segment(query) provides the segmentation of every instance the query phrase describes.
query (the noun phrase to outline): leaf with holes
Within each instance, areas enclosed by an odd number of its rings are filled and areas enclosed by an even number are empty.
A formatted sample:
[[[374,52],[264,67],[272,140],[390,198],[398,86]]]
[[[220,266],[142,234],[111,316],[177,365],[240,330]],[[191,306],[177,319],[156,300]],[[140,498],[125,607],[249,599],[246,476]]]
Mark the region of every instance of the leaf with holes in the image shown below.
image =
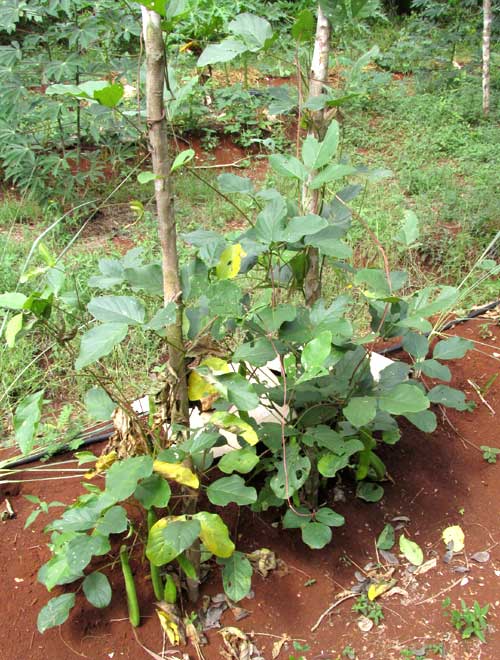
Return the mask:
[[[67,620],[69,613],[75,602],[75,593],[64,594],[50,600],[42,609],[39,613],[37,621],[37,627],[39,632],[43,634],[48,629],[62,624]]]

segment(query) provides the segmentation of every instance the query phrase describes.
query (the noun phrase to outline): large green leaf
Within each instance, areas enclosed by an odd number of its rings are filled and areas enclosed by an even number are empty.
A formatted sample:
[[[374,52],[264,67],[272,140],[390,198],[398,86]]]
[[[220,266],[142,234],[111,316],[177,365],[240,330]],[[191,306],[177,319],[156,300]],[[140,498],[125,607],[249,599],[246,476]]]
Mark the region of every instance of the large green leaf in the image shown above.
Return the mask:
[[[135,488],[134,496],[142,505],[145,509],[149,509],[154,506],[159,508],[163,508],[167,506],[171,496],[171,490],[168,482],[164,478],[157,474],[152,474],[151,476],[144,479],[138,484],[136,490]]]
[[[272,28],[269,22],[265,19],[253,14],[245,12],[239,15],[229,23],[228,28],[230,32],[241,39],[245,45],[248,51],[255,52],[267,46],[273,36]]]
[[[127,511],[122,506],[113,506],[104,512],[101,518],[97,521],[95,529],[97,533],[104,535],[123,533],[128,527]]]
[[[75,363],[76,370],[79,370],[89,365],[110,353],[126,336],[128,332],[128,325],[125,323],[105,323],[89,330],[82,336],[80,349],[80,353]]]
[[[148,323],[144,325],[144,329],[153,330],[161,336],[164,336],[166,331],[166,327],[175,323],[177,314],[177,305],[171,301],[165,307],[161,307],[154,315]]]
[[[371,503],[379,501],[383,497],[384,491],[383,487],[376,483],[368,482],[362,482],[358,484],[356,495],[357,497]]]
[[[326,546],[332,540],[332,532],[330,527],[320,522],[307,522],[302,528],[302,541],[312,549],[320,549]]]
[[[157,521],[150,529],[146,550],[146,554],[148,558],[154,565],[161,566],[170,562],[191,546],[198,537],[201,531],[201,526],[198,520],[187,520],[181,516],[179,519],[163,518]]]
[[[276,357],[276,352],[271,342],[266,338],[262,337],[252,341],[239,345],[233,355],[234,362],[244,361],[254,366],[259,367],[263,366],[268,362],[272,360]]]
[[[145,315],[145,308],[142,302],[133,297],[127,296],[115,296],[109,295],[92,298],[88,305],[87,309],[96,319],[105,323],[125,323],[129,325],[140,325],[144,323]]]
[[[311,170],[314,166],[316,160],[321,147],[321,145],[315,136],[310,132],[305,139],[302,144],[302,158],[303,162],[307,169]]]
[[[378,538],[376,544],[379,549],[387,551],[392,549],[394,545],[395,541],[395,532],[394,527],[390,524],[386,524],[384,528]]]
[[[429,400],[421,390],[415,385],[402,383],[390,390],[381,394],[379,401],[380,408],[384,411],[397,415],[402,414],[419,412],[429,408],[430,404]]]
[[[89,602],[94,606],[98,608],[103,608],[108,606],[111,601],[112,595],[111,586],[107,577],[102,573],[96,571],[86,576],[82,584],[84,594]]]
[[[364,426],[373,420],[376,414],[376,399],[373,397],[363,396],[365,397],[352,397],[349,401],[348,405],[343,409],[343,414],[350,423],[357,428]]]
[[[255,227],[257,238],[266,245],[283,240],[284,230],[284,220],[287,214],[287,207],[285,199],[280,195],[271,200],[258,215]]]
[[[398,242],[402,243],[408,247],[416,243],[419,237],[419,223],[418,218],[414,212],[410,210],[405,211],[404,219],[400,231],[396,233],[395,238]]]
[[[37,621],[37,627],[39,632],[43,634],[48,629],[62,624],[67,620],[69,613],[75,602],[75,594],[73,593],[61,595],[50,600],[42,609],[39,613]]]
[[[461,391],[445,385],[437,385],[429,391],[427,396],[432,403],[440,404],[461,411],[468,410],[468,405],[465,399],[465,394]]]
[[[329,126],[313,165],[313,169],[317,170],[330,163],[336,154],[339,142],[340,128],[338,123],[336,120],[332,120]]]
[[[83,533],[77,535],[69,541],[66,547],[66,556],[68,564],[75,572],[82,571],[89,563],[94,555],[99,556],[105,554],[110,551],[111,547],[108,538],[98,534],[90,535]]]
[[[235,547],[229,536],[229,530],[218,514],[211,513],[204,511],[200,511],[192,517],[200,523],[201,529],[199,535],[202,542],[206,550],[218,557],[227,558],[233,554]]]
[[[110,420],[116,405],[102,387],[98,386],[94,386],[86,392],[84,400],[85,406],[88,414],[93,420],[100,421],[106,421]]]
[[[434,359],[429,359],[419,363],[416,366],[428,377],[446,381],[450,381],[452,376],[450,370],[447,366],[440,363]]]
[[[403,348],[417,360],[421,360],[426,357],[429,349],[429,342],[426,336],[419,333],[410,332],[403,337]]]
[[[231,600],[237,602],[244,598],[249,594],[251,587],[251,579],[253,571],[250,562],[244,554],[236,550],[229,558],[217,560],[223,567],[222,574],[224,591]]]
[[[222,456],[218,464],[219,469],[226,474],[230,474],[234,472],[238,472],[242,474],[247,474],[258,464],[259,460],[254,447],[245,447],[238,450],[230,451]]]
[[[339,239],[338,234],[338,229],[334,226],[330,225],[311,235],[306,235],[304,238],[304,244],[309,246],[318,248],[321,254],[338,259],[349,259],[352,255],[352,248],[346,243]]]
[[[310,184],[310,188],[313,190],[320,188],[324,185],[333,181],[336,181],[342,178],[356,173],[356,168],[355,167],[343,164],[332,163],[316,175]]]
[[[463,358],[468,351],[474,347],[474,343],[471,341],[457,336],[455,336],[448,339],[440,341],[434,346],[433,357],[436,359],[446,360]]]
[[[273,170],[284,177],[297,179],[304,182],[308,175],[308,172],[303,163],[293,156],[287,156],[280,154],[274,154],[269,157],[269,162]]]
[[[128,267],[124,268],[124,275],[129,284],[134,291],[144,291],[148,294],[155,296],[163,296],[163,274],[161,264],[154,263],[149,265]]]
[[[212,504],[220,506],[225,506],[231,502],[241,505],[246,505],[254,503],[257,499],[257,493],[255,488],[246,486],[244,480],[238,475],[231,476],[218,479],[208,486],[207,491],[208,498]]]
[[[109,469],[106,475],[106,492],[110,494],[116,501],[125,500],[133,494],[139,481],[152,475],[153,469],[153,459],[149,456],[139,456],[137,457],[131,457],[114,463]]]
[[[409,562],[415,566],[419,566],[424,562],[424,557],[422,549],[414,542],[406,538],[404,534],[401,534],[399,541],[399,547],[401,552]]]
[[[13,423],[16,441],[23,454],[28,453],[33,447],[41,416],[43,402],[44,390],[41,390],[26,397],[19,402],[14,416]]]
[[[284,462],[282,459],[277,465],[277,471],[271,479],[270,484],[272,490],[276,496],[283,500],[293,495],[306,481],[311,469],[311,464],[310,460],[307,456],[300,454],[298,445],[288,445],[286,449],[286,476]]]
[[[435,431],[437,427],[437,419],[435,413],[429,410],[425,410],[420,412],[414,413],[406,413],[404,416],[415,426],[420,430],[427,433],[431,433]]]
[[[27,298],[24,294],[17,292],[8,292],[0,295],[0,308],[5,308],[15,310],[22,310]]]
[[[322,507],[317,511],[315,515],[315,519],[319,522],[325,525],[332,527],[339,527],[345,525],[345,518],[328,507]]]
[[[234,59],[238,56],[247,51],[247,47],[242,42],[235,39],[226,39],[218,44],[211,44],[206,47],[200,56],[197,62],[197,66],[201,67],[215,64],[228,62]]]
[[[326,373],[325,363],[331,352],[332,333],[329,330],[325,330],[305,345],[302,352],[301,361],[304,371],[303,375],[299,378],[298,383],[317,377],[319,375]]]
[[[231,374],[222,374],[214,377],[217,389],[222,392],[224,396],[240,410],[245,411],[249,411],[255,409],[259,404],[259,398],[252,384],[240,374],[233,373]]]
[[[315,234],[328,226],[328,221],[320,216],[313,214],[302,216],[296,216],[291,219],[287,225],[284,232],[284,240],[293,243],[298,241],[306,235],[309,236]]]
[[[241,177],[231,173],[223,173],[217,177],[218,186],[221,192],[228,193],[251,194],[254,192],[254,186],[252,181],[248,178]]]

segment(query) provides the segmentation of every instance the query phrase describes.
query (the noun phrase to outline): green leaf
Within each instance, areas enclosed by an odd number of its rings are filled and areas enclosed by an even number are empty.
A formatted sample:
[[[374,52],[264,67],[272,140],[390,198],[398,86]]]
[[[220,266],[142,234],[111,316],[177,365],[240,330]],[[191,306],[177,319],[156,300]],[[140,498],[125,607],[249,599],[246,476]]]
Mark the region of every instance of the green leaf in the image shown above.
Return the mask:
[[[230,32],[242,40],[248,51],[255,52],[267,46],[273,36],[272,28],[269,22],[265,19],[253,14],[245,12],[240,14],[233,20],[229,23],[228,28]]]
[[[339,527],[345,525],[345,518],[328,507],[322,507],[317,511],[315,515],[315,519],[319,522],[325,525],[332,527]]]
[[[295,511],[289,508],[288,507],[286,511],[282,521],[284,529],[298,529],[303,527],[307,524],[312,520],[312,514],[308,510],[303,507],[297,507]]]
[[[427,396],[432,403],[440,404],[461,411],[467,410],[469,407],[465,399],[465,394],[461,391],[445,385],[437,385],[428,392]]]
[[[338,259],[349,259],[352,255],[352,248],[346,243],[339,239],[338,234],[338,229],[334,226],[329,226],[316,233],[311,235],[306,235],[304,238],[304,244],[309,246],[318,248],[321,254]]]
[[[318,462],[318,470],[323,476],[332,477],[339,471],[343,469],[349,465],[351,456],[364,449],[364,445],[359,439],[352,439],[342,443],[341,447],[332,449],[335,453],[328,452],[321,457]]]
[[[152,475],[153,469],[153,459],[149,456],[139,456],[127,458],[116,462],[109,468],[106,474],[106,491],[117,501],[125,500],[133,494],[139,481]]]
[[[148,183],[157,179],[157,175],[153,172],[149,171],[142,171],[144,172],[140,172],[137,176],[137,180],[139,184],[144,185]]]
[[[236,472],[243,474],[247,474],[258,464],[259,460],[254,447],[245,447],[238,450],[228,452],[222,456],[218,464],[218,468],[224,473],[229,474]]]
[[[240,374],[233,373],[223,374],[214,377],[214,383],[218,390],[224,395],[227,400],[235,405],[239,410],[248,411],[255,409],[259,404],[259,398],[252,384]]]
[[[271,342],[266,338],[264,337],[239,345],[233,355],[233,361],[236,362],[244,361],[254,366],[259,367],[263,366],[268,362],[272,360],[276,357],[276,353]]]
[[[364,500],[368,502],[377,502],[383,497],[384,491],[383,487],[378,484],[370,482],[362,482],[358,484],[356,495],[357,497]]]
[[[118,83],[112,83],[101,89],[93,91],[93,98],[99,102],[100,104],[110,108],[112,108],[116,106],[122,98],[124,94],[124,89],[122,85]]]
[[[387,524],[382,531],[377,540],[377,548],[388,551],[392,548],[395,542],[395,532],[394,528],[391,524]]]
[[[149,10],[155,11],[157,13],[161,16],[165,16],[166,12],[166,0],[137,0],[138,3],[144,6]]]
[[[109,508],[97,522],[95,528],[97,533],[106,536],[110,534],[118,534],[124,532],[128,527],[127,511],[122,506],[114,506]]]
[[[166,306],[159,309],[154,315],[148,323],[144,325],[145,329],[154,331],[161,336],[165,336],[166,331],[166,327],[175,323],[177,314],[177,305],[173,302],[169,302]]]
[[[313,179],[310,185],[310,189],[314,190],[320,188],[327,183],[338,180],[342,178],[356,173],[356,168],[355,167],[343,164],[332,163],[324,169],[317,175]]]
[[[69,566],[76,572],[82,571],[91,562],[93,555],[103,555],[110,551],[111,547],[108,538],[97,534],[90,535],[83,533],[77,535],[69,541],[66,547],[66,558]]]
[[[200,522],[201,530],[199,536],[206,550],[218,557],[227,558],[233,554],[235,547],[229,536],[229,530],[219,515],[204,511],[200,511],[192,517]]]
[[[67,620],[69,613],[75,602],[75,593],[65,594],[51,599],[42,609],[39,613],[37,621],[37,627],[39,632],[43,634],[48,629],[62,624]]]
[[[296,157],[290,156],[285,156],[281,154],[274,154],[269,157],[269,163],[274,171],[282,176],[289,178],[294,178],[304,182],[307,177],[308,172],[304,165]]]
[[[246,486],[244,480],[238,475],[233,475],[229,477],[220,478],[208,486],[207,491],[208,498],[212,504],[220,506],[225,506],[231,502],[241,505],[253,504],[257,499],[257,493],[255,488]]]
[[[317,156],[313,165],[313,169],[318,170],[328,164],[329,164],[336,154],[339,142],[340,128],[338,123],[336,120],[332,120],[328,128],[326,135],[322,142]],[[341,165],[336,165],[336,167],[346,167]]]
[[[41,390],[26,397],[19,402],[14,416],[13,423],[16,441],[22,453],[26,454],[33,448],[36,433],[39,425],[43,402],[44,390]]]
[[[253,182],[250,179],[241,177],[230,173],[223,173],[217,177],[218,186],[220,191],[226,193],[253,194],[254,190]]]
[[[75,368],[78,371],[110,353],[116,345],[117,345],[124,339],[128,332],[128,325],[123,323],[106,323],[95,327],[86,332],[82,337],[81,342],[80,353],[75,363]]]
[[[446,340],[439,341],[434,347],[433,356],[436,359],[446,360],[463,358],[468,351],[474,347],[474,343],[471,341],[458,336],[454,336]]]
[[[314,549],[320,549],[326,546],[332,540],[332,532],[330,527],[319,522],[309,522],[301,528],[302,541],[311,548]]]
[[[419,369],[428,377],[446,381],[450,381],[452,376],[450,370],[447,366],[440,363],[434,359],[429,359],[419,363],[415,366]]]
[[[257,311],[255,321],[268,333],[274,333],[286,322],[291,322],[297,317],[297,309],[295,306],[288,304],[279,304],[274,307],[269,307]]]
[[[144,508],[149,510],[152,507],[164,508],[168,505],[171,495],[171,490],[168,482],[158,474],[154,474],[142,480],[137,486],[134,493],[134,497],[141,503]]]
[[[112,400],[104,389],[99,386],[94,386],[86,392],[84,400],[85,406],[87,410],[87,414],[93,419],[97,421],[109,421],[116,407],[116,403],[112,401]]]
[[[419,566],[423,563],[424,559],[423,553],[421,548],[414,542],[408,539],[402,534],[399,540],[399,547],[401,552],[410,563],[415,566]]]
[[[206,47],[200,56],[197,62],[197,66],[201,67],[215,64],[228,62],[234,59],[238,56],[247,51],[247,47],[240,41],[233,39],[226,39],[218,44],[211,44]]]
[[[429,410],[425,410],[417,413],[406,413],[404,416],[415,426],[420,430],[427,433],[431,433],[435,431],[437,427],[437,420],[436,416],[433,412]]]
[[[68,563],[67,557],[61,552],[55,555],[42,566],[38,572],[38,581],[46,587],[49,592],[55,587],[53,586],[68,584],[82,577],[82,572],[74,570]]]
[[[6,343],[9,348],[13,348],[15,345],[17,335],[20,333],[23,327],[23,320],[24,316],[22,312],[10,318],[7,324],[5,330],[5,337]]]
[[[303,142],[302,147],[302,159],[305,166],[308,170],[313,169],[314,165],[320,150],[320,144],[315,136],[311,133],[309,133],[306,138]]]
[[[343,414],[350,423],[357,428],[364,426],[373,420],[376,414],[376,399],[373,397],[363,396],[365,397],[352,397],[349,401],[348,405],[343,409]]]
[[[287,207],[285,199],[280,195],[271,200],[257,216],[255,229],[258,240],[268,245],[283,240],[284,226],[284,220],[287,214]]]
[[[237,602],[243,599],[249,594],[251,587],[251,579],[253,570],[250,562],[242,552],[236,551],[229,558],[225,559],[219,559],[218,563],[223,565],[222,574],[224,592],[232,601]]]
[[[422,360],[427,355],[429,348],[429,342],[426,336],[419,333],[410,332],[403,337],[403,348],[417,360]]]
[[[163,275],[162,268],[160,264],[153,263],[148,265],[142,266],[126,267],[124,270],[124,275],[129,284],[134,291],[142,290],[151,295],[163,297]]]
[[[98,320],[107,323],[125,323],[129,325],[140,325],[144,323],[145,315],[145,308],[142,302],[133,297],[127,296],[108,296],[93,297],[87,306],[88,311]]]
[[[320,216],[313,214],[309,214],[304,216],[296,216],[291,219],[284,230],[284,240],[291,243],[297,242],[306,235],[310,236],[320,231],[328,226],[328,221]]]
[[[291,35],[294,40],[300,42],[309,42],[313,37],[315,29],[315,21],[314,14],[308,9],[304,9],[299,12],[291,29]]]
[[[392,390],[382,393],[379,399],[379,403],[381,410],[397,415],[402,414],[419,412],[429,408],[430,404],[429,400],[421,390],[415,385],[404,383],[395,386]]]
[[[191,546],[198,537],[201,531],[201,526],[199,520],[174,519],[162,518],[155,523],[150,530],[146,550],[146,555],[151,562],[157,566],[161,566],[170,562]]]
[[[185,165],[192,160],[195,156],[195,151],[192,149],[187,149],[177,154],[172,164],[170,171],[172,173],[179,169]]]
[[[320,374],[326,373],[324,366],[326,360],[329,356],[331,352],[332,333],[327,330],[322,332],[316,337],[306,344],[303,349],[301,358],[301,362],[305,372],[297,382],[313,378]]]
[[[19,310],[23,309],[24,305],[27,300],[27,298],[24,294],[16,292],[8,292],[0,295],[0,308],[5,308],[15,310]]]
[[[276,496],[283,500],[291,496],[300,489],[307,479],[311,469],[311,463],[308,457],[299,453],[299,447],[296,445],[288,445],[286,449],[286,471],[287,475],[285,475],[284,461],[282,460],[277,463],[277,471],[271,479],[270,484],[272,490]]]
[[[218,411],[213,414],[210,419],[209,422],[232,433],[234,433],[242,437],[248,444],[253,445],[257,444],[258,440],[258,436],[252,426],[233,413],[229,413],[224,411]]]
[[[89,602],[94,606],[98,608],[102,608],[106,607],[110,604],[112,596],[112,590],[108,578],[103,574],[99,572],[94,572],[86,576],[82,584],[84,594]]]
[[[418,240],[420,232],[419,231],[419,222],[415,213],[410,210],[406,210],[404,216],[404,220],[402,225],[400,231],[396,233],[395,238],[397,241],[408,247],[414,244]]]

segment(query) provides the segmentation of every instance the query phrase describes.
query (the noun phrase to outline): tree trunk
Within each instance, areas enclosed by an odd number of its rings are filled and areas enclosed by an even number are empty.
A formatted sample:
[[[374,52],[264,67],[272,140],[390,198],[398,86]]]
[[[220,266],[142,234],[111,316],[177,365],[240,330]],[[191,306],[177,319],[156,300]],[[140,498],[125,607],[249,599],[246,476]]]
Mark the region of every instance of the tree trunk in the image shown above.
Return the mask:
[[[177,304],[177,318],[176,323],[166,328],[166,341],[168,345],[168,358],[169,376],[173,381],[168,384],[167,400],[169,416],[172,423],[188,424],[189,415],[185,359],[182,331],[182,294],[179,273],[174,206],[170,172],[171,162],[170,158],[164,100],[164,85],[166,70],[166,60],[160,15],[142,6],[143,30],[147,66],[146,84],[147,122],[153,169],[155,176],[155,194],[158,223],[159,240],[161,245],[164,299],[165,305],[172,301]]]
[[[330,46],[330,24],[320,5],[318,5],[317,24],[313,55],[309,80],[309,98],[320,96],[323,92],[323,85],[327,83]],[[308,248],[308,266],[304,281],[304,292],[306,305],[310,306],[321,296],[320,259],[318,248]],[[305,183],[303,193],[303,214],[318,214],[321,210],[321,197],[320,190],[310,190],[309,185],[315,175],[314,171]],[[318,139],[322,139],[326,130],[324,109],[311,112],[311,119],[312,125],[309,133],[315,135]]]
[[[177,315],[176,322],[166,328],[166,341],[168,345],[168,372],[163,401],[171,424],[189,425],[189,406],[184,346],[182,330],[182,291],[180,282],[173,194],[170,171],[171,165],[164,100],[164,87],[166,76],[166,57],[160,15],[142,6],[143,35],[146,55],[146,94],[148,134],[152,156],[153,171],[156,176],[155,183],[155,194],[158,223],[159,240],[161,246],[164,298],[165,306],[170,302],[175,302],[177,306]],[[200,545],[197,540],[186,553],[188,558],[195,567],[197,579],[187,579],[188,595],[191,602],[198,600],[199,586]],[[192,514],[196,512],[198,494],[196,490],[185,488],[185,513]],[[192,463],[190,459],[185,464],[192,469]]]
[[[483,68],[482,75],[483,107],[483,112],[484,116],[488,116],[490,107],[490,47],[491,27],[492,19],[491,0],[483,0],[483,34],[482,53],[483,57],[482,68]]]

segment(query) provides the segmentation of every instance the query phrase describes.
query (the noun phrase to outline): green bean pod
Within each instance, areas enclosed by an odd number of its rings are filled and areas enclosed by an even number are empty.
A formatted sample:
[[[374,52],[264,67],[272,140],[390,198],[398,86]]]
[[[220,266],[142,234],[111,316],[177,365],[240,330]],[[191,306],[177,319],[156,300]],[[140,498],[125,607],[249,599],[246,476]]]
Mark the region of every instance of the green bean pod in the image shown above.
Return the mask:
[[[128,551],[126,545],[122,545],[120,551],[120,558],[122,571],[124,578],[130,622],[134,627],[138,627],[140,624],[140,613],[135,584],[129,561]]]
[[[175,604],[177,600],[177,588],[175,582],[173,578],[170,574],[167,574],[166,579],[164,593],[164,602],[171,604]]]
[[[161,601],[164,593],[164,589],[159,567],[150,562],[150,570],[151,580],[153,587],[155,598],[159,601]],[[157,521],[157,517],[152,507],[148,512],[147,516],[148,532]]]

